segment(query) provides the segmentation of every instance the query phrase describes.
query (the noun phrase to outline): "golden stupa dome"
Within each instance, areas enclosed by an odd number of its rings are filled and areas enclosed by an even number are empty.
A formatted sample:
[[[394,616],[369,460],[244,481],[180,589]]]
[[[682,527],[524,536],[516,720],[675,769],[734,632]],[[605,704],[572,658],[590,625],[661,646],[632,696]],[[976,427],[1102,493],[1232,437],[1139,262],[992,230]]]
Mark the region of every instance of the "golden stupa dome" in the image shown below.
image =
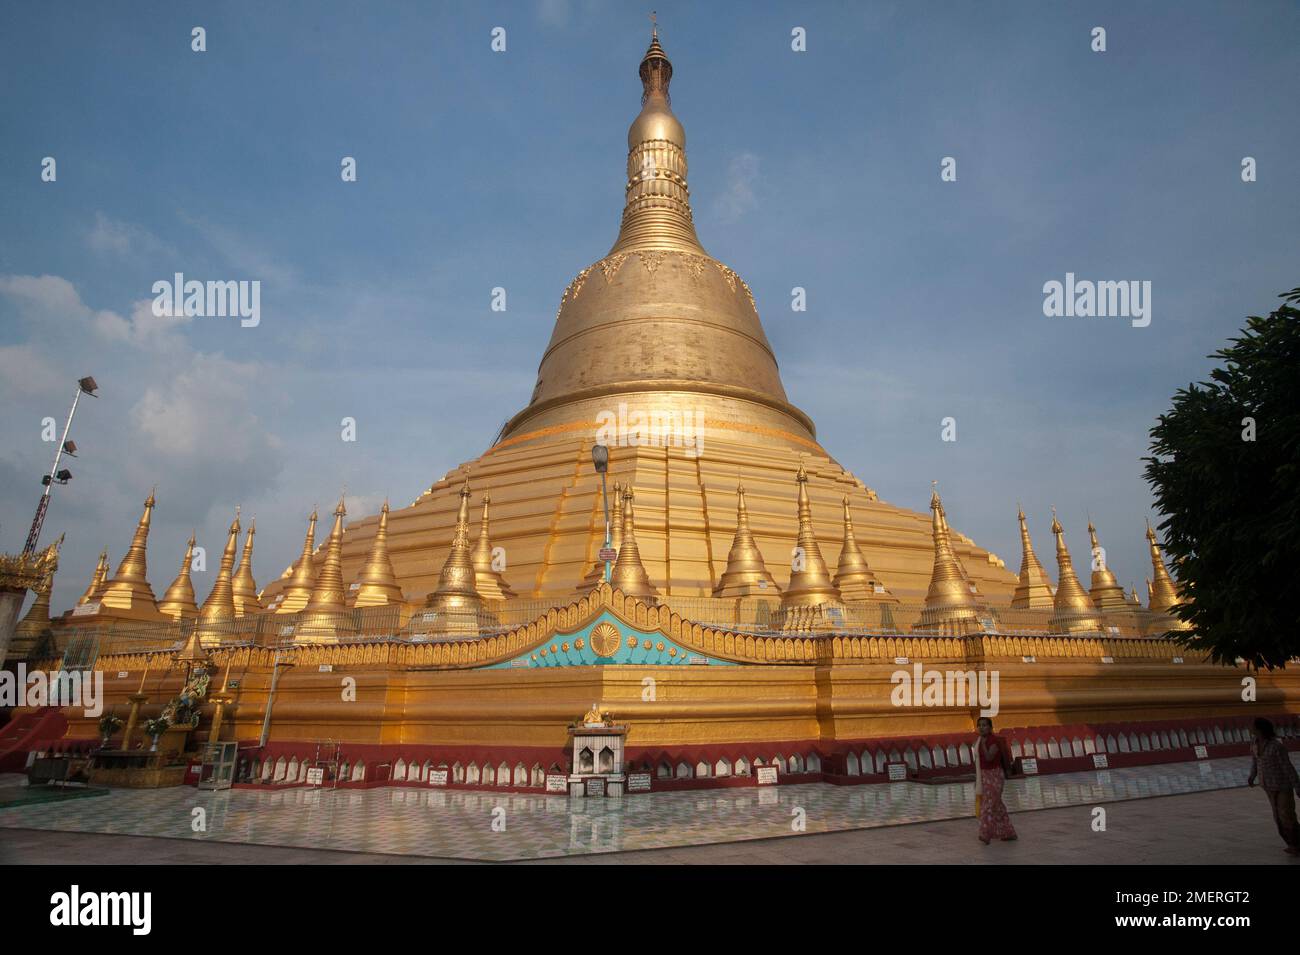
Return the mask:
[[[568,432],[617,412],[621,404],[634,405],[639,413],[701,416],[710,428],[741,428],[765,441],[813,443],[816,431],[811,420],[788,402],[774,353],[765,335],[748,285],[731,269],[707,254],[696,236],[689,196],[684,129],[672,112],[668,90],[673,68],[655,35],[639,69],[643,86],[642,111],[630,128],[625,207],[619,234],[610,254],[581,271],[565,289],[529,406],[509,420],[500,437],[519,441],[536,432]]]

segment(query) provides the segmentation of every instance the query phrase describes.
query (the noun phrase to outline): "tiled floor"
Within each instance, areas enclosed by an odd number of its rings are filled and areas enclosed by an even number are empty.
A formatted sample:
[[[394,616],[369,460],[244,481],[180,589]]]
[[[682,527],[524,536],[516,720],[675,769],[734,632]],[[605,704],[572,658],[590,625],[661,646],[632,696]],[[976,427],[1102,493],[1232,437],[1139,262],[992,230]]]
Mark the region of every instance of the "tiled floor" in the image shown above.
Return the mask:
[[[0,828],[170,837],[176,839],[489,861],[528,860],[739,842],[800,835],[799,822],[807,834],[839,832],[970,817],[973,811],[971,784],[939,786],[899,783],[848,787],[819,784],[641,795],[612,800],[419,789],[249,791],[203,792],[187,787],[158,790],[117,790],[100,799],[0,809]],[[1228,789],[1244,785],[1249,759],[1233,759],[1076,773],[1016,780],[1007,783],[1006,800],[1011,812],[1102,804],[1150,797]],[[781,842],[772,842],[766,852],[781,854]]]

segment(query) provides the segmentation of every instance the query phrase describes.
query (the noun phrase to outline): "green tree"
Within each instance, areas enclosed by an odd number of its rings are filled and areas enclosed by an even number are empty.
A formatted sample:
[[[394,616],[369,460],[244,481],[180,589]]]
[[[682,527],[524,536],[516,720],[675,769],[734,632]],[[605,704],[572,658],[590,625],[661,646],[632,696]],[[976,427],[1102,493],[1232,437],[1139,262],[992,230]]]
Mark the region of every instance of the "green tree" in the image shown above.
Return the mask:
[[[1210,380],[1178,390],[1171,409],[1153,426],[1145,474],[1155,493],[1164,545],[1186,601],[1175,612],[1192,627],[1171,637],[1185,647],[1208,652],[1213,660],[1230,663],[1239,657],[1259,668],[1281,667],[1300,653],[1300,309],[1300,287],[1280,296],[1284,303],[1265,318],[1251,316],[1241,334],[1212,357],[1223,363],[1211,371]]]

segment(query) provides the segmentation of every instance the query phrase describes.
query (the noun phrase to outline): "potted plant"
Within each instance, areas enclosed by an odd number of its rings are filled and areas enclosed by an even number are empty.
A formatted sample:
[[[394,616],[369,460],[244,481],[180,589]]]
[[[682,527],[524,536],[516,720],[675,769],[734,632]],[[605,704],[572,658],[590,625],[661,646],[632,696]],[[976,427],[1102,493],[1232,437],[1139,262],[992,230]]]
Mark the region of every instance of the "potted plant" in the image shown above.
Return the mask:
[[[101,744],[102,748],[107,749],[111,738],[116,731],[122,726],[124,722],[122,718],[113,714],[109,714],[102,717],[99,721],[99,730],[101,734]]]
[[[170,721],[162,717],[147,720],[145,724],[145,733],[152,738],[151,752],[157,751],[159,738],[171,727]]]

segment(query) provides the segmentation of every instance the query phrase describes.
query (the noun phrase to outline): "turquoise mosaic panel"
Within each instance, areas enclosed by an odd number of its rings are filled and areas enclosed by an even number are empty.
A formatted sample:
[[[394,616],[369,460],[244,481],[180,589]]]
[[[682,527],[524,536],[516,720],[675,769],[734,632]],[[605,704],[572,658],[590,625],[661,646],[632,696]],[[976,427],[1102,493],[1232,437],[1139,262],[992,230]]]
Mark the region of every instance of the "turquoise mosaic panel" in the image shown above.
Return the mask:
[[[734,662],[722,660],[685,648],[658,631],[645,632],[632,627],[606,611],[580,629],[565,636],[554,635],[548,644],[486,668],[499,669],[611,665],[689,666],[693,665],[736,666]],[[619,646],[612,657],[601,657],[591,648],[591,632],[602,623],[609,623],[620,632]],[[636,638],[636,647],[629,646],[629,638]]]

